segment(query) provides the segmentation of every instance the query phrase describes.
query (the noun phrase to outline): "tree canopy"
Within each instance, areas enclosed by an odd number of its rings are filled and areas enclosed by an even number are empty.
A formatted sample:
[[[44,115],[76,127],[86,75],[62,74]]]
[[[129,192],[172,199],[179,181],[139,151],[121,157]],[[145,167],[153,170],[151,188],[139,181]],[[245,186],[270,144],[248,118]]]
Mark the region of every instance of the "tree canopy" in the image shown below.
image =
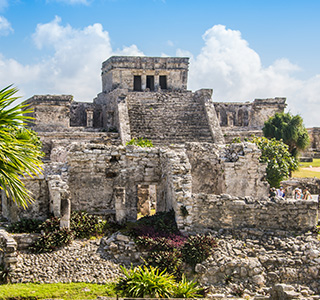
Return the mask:
[[[25,186],[21,179],[22,177],[31,176],[37,176],[41,171],[42,162],[40,158],[44,155],[41,151],[41,143],[37,135],[31,130],[24,127],[25,122],[31,118],[26,116],[21,111],[27,107],[23,104],[12,105],[19,97],[14,96],[18,90],[9,85],[0,91],[0,188],[4,190],[7,196],[13,200],[19,205],[26,208],[29,203],[33,202],[32,196]],[[24,113],[29,113],[31,110],[25,110]]]
[[[309,144],[309,136],[307,131],[303,124],[303,119],[298,115],[293,116],[289,113],[276,113],[275,116],[269,118],[269,120],[264,123],[263,131],[265,138],[274,138],[279,141],[281,140],[289,146],[289,151],[293,156],[297,157],[299,151],[305,149]]]
[[[289,146],[285,144],[281,141],[276,140],[275,138],[269,139],[262,137],[253,137],[250,141],[256,144],[261,151],[260,162],[267,163],[266,174],[267,172],[267,180],[271,187],[279,187],[281,181],[287,179],[290,175],[290,173],[298,168],[298,162],[297,158],[289,153]]]

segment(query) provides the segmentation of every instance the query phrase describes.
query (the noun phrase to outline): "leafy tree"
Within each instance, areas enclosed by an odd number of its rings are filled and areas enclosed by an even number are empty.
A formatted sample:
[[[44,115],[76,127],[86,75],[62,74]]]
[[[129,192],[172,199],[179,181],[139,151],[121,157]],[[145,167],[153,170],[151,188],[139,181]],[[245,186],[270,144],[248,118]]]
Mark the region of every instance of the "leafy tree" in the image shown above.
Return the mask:
[[[4,190],[7,196],[14,200],[17,204],[25,208],[33,201],[32,197],[21,180],[21,176],[37,176],[41,171],[41,158],[43,155],[41,151],[41,142],[34,132],[25,128],[24,123],[31,118],[26,116],[21,112],[27,105],[21,104],[13,106],[14,101],[18,99],[15,95],[18,90],[9,85],[0,91],[0,188]],[[24,113],[29,113],[31,110],[25,110]]]
[[[304,150],[309,144],[309,136],[307,131],[303,124],[303,119],[298,115],[293,116],[289,113],[276,113],[274,117],[269,118],[269,120],[265,122],[263,129],[264,136],[268,138],[274,138],[277,140],[281,140],[289,146],[289,151],[293,156],[297,156],[299,150]]]
[[[266,170],[268,183],[273,187],[279,187],[281,181],[289,177],[292,171],[298,169],[298,162],[297,158],[289,153],[289,148],[286,144],[281,141],[276,140],[275,138],[269,139],[262,137],[253,137],[250,141],[256,144],[261,151],[260,163],[267,163],[267,168]]]

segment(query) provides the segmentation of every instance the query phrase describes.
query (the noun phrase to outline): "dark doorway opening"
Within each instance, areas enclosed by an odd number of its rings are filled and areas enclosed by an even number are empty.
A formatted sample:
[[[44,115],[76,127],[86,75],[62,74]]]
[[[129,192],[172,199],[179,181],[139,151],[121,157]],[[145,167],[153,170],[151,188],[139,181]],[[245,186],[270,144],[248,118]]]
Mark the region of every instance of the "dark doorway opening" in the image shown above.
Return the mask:
[[[134,91],[140,91],[142,90],[141,85],[141,76],[134,76]]]
[[[154,91],[154,76],[147,76],[146,81],[146,87],[150,89],[150,91]]]
[[[162,89],[167,89],[167,76],[164,75],[160,75],[159,80],[161,90]]]

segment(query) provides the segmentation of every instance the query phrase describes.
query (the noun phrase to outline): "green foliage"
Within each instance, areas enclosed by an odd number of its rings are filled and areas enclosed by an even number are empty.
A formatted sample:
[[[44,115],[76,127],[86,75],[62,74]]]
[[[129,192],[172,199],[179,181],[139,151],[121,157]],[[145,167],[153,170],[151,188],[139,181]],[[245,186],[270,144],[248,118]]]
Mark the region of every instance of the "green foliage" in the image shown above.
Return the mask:
[[[45,234],[48,233],[53,232],[59,230],[60,226],[60,218],[56,217],[51,217],[43,222],[40,227],[41,231],[45,233]]]
[[[153,147],[153,145],[152,141],[149,140],[141,137],[139,138],[134,138],[130,140],[130,141],[125,144],[127,145],[131,145],[143,147]]]
[[[299,150],[304,150],[309,144],[309,136],[307,131],[303,124],[303,119],[298,115],[294,116],[289,113],[276,113],[274,117],[269,118],[269,120],[265,122],[263,129],[264,136],[268,138],[274,138],[277,140],[282,141],[289,146],[289,151],[293,156],[297,156]]]
[[[147,216],[140,219],[134,223],[127,224],[127,228],[126,230],[131,236],[136,237],[143,235],[154,235],[156,232],[158,236],[166,236],[171,234],[175,234],[179,233],[175,219],[175,214],[173,210],[168,211],[170,212],[159,212],[152,216]]]
[[[33,253],[40,253],[51,252],[56,250],[63,246],[70,244],[73,240],[74,237],[73,232],[66,228],[61,228],[63,229],[55,230],[56,231],[46,233],[36,240],[29,248]]]
[[[43,222],[43,221],[35,219],[20,219],[22,220],[13,223],[8,226],[7,229],[9,232],[16,233],[40,233],[41,231],[41,225]]]
[[[26,208],[28,204],[34,202],[31,195],[22,182],[20,176],[37,176],[41,171],[41,158],[43,154],[41,151],[41,144],[39,139],[34,132],[23,127],[24,123],[31,119],[22,113],[30,113],[30,110],[22,111],[27,105],[21,104],[11,107],[19,97],[14,96],[18,90],[9,86],[0,91],[0,186],[5,191],[6,195],[12,199],[19,205]]]
[[[240,137],[236,137],[232,139],[231,143],[241,143],[241,141]]]
[[[165,271],[160,272],[160,270],[151,266],[147,267],[148,266],[140,266],[127,270],[123,267],[121,267],[124,277],[120,278],[115,287],[115,289],[120,296],[125,297],[131,297],[142,298],[146,297],[151,298],[168,298],[172,296],[173,292],[173,287],[176,283],[175,284],[174,276],[164,272]]]
[[[35,253],[50,252],[54,251],[63,246],[70,244],[75,237],[81,239],[85,238],[96,237],[102,235],[105,229],[105,221],[101,221],[97,216],[91,215],[85,212],[72,212],[70,220],[70,230],[65,228],[60,229],[60,219],[56,217],[49,218],[39,226],[40,231],[44,234],[30,246],[30,250]]]
[[[84,238],[89,238],[93,236],[99,236],[103,234],[104,226],[106,222],[105,221],[101,221],[98,216],[88,214],[88,213],[83,211],[79,212],[75,211],[71,213],[70,224],[70,228],[74,233],[75,238],[83,239]]]
[[[169,273],[174,275],[176,279],[177,278],[180,279],[182,275],[182,271],[183,263],[181,252],[177,250],[171,250],[167,251],[157,251],[149,252],[148,255],[145,260],[146,264],[149,266],[157,267],[160,271],[165,271]]]
[[[276,140],[275,138],[269,139],[263,137],[259,138],[254,136],[251,141],[257,145],[261,152],[260,162],[267,163],[267,168],[266,170],[268,183],[273,187],[279,187],[282,180],[284,180],[290,176],[290,173],[298,168],[298,162],[296,158],[290,154],[288,150],[288,146],[281,141]]]
[[[199,235],[189,236],[188,238],[181,249],[183,260],[192,266],[195,266],[196,264],[201,262],[208,258],[212,252],[215,247],[217,247],[217,243],[215,238],[210,235],[201,235],[197,234]]]
[[[115,287],[116,292],[122,297],[149,298],[197,298],[202,297],[203,288],[197,286],[197,283],[193,281],[188,281],[183,274],[180,282],[176,282],[174,276],[164,271],[161,271],[157,268],[150,266],[139,266],[134,268],[132,266],[129,271],[122,267],[121,267],[124,277],[120,278]]]
[[[201,287],[197,286],[197,283],[193,281],[188,281],[184,274],[183,273],[181,281],[176,285],[174,287],[174,298],[200,298],[204,296],[202,296],[203,290]]]

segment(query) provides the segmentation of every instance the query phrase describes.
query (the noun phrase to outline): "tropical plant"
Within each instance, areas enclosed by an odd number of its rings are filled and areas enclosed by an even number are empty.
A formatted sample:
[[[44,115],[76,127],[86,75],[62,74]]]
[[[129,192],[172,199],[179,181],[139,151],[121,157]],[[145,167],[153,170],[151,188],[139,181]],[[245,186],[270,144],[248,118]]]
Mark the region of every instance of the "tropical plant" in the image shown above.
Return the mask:
[[[124,276],[120,278],[116,284],[115,289],[120,296],[127,297],[131,297],[142,298],[146,297],[151,298],[170,298],[173,294],[173,288],[176,283],[173,275],[167,273],[151,266],[142,266],[132,267],[128,270],[121,266],[121,269]]]
[[[11,107],[15,101],[19,98],[14,95],[19,91],[11,86],[0,90],[0,186],[5,191],[6,195],[22,207],[26,208],[28,204],[33,202],[33,198],[21,180],[21,176],[25,177],[27,175],[33,177],[41,173],[41,158],[43,154],[41,151],[41,144],[39,139],[34,132],[23,127],[26,121],[31,119],[23,113],[30,113],[30,110],[21,111],[26,108],[26,104],[21,104]]]
[[[215,247],[217,247],[217,243],[215,238],[213,236],[209,235],[203,235],[197,234],[199,235],[189,236],[188,238],[181,249],[183,260],[192,266],[195,266],[196,264],[201,262],[208,258],[212,252]]]
[[[263,131],[265,137],[269,138],[274,138],[279,141],[281,140],[290,147],[288,149],[292,155],[296,157],[298,155],[298,151],[303,150],[309,145],[309,136],[307,131],[303,124],[303,119],[298,115],[293,116],[289,113],[276,113],[274,117],[269,118],[264,124]]]
[[[291,155],[288,150],[288,146],[281,141],[276,140],[275,138],[269,139],[262,137],[252,137],[251,142],[255,143],[261,151],[260,162],[267,164],[266,174],[267,173],[266,179],[271,187],[279,187],[281,181],[289,177],[292,171],[296,170],[298,167],[298,162],[297,158]]]
[[[203,289],[202,288],[198,286],[197,282],[187,280],[187,279],[183,273],[182,277],[180,282],[174,286],[174,298],[179,298],[183,299],[190,298],[202,298]]]
[[[130,141],[125,144],[127,145],[131,145],[143,147],[153,147],[153,145],[152,141],[149,140],[141,137],[139,138],[134,138],[130,140]]]

